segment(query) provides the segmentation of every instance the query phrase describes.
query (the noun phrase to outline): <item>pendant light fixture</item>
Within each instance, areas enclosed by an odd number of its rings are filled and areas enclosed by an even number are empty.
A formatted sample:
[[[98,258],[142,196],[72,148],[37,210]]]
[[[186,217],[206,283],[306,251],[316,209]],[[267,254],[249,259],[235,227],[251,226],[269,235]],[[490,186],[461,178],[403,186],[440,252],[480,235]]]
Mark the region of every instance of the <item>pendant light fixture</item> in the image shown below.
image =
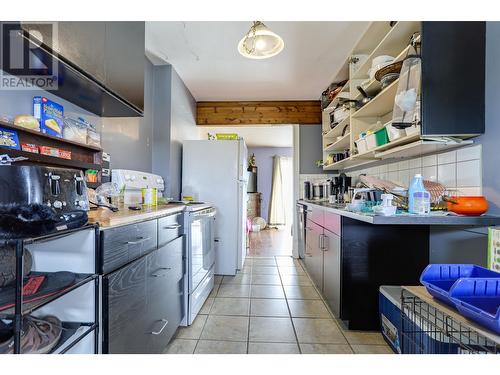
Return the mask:
[[[278,35],[270,30],[265,24],[259,21],[254,21],[250,29],[247,33],[241,40],[238,45],[238,52],[245,57],[253,59],[263,59],[272,57],[280,53],[284,47],[283,39]]]

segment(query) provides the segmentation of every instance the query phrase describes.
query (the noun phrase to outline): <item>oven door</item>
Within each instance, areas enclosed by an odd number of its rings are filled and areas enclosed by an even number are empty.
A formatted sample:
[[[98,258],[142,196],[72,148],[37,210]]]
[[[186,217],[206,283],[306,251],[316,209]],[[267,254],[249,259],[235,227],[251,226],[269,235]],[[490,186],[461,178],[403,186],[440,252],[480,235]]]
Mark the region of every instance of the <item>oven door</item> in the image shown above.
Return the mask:
[[[188,240],[190,244],[189,250],[190,260],[190,267],[189,294],[194,291],[208,274],[215,262],[214,233],[215,209],[211,209],[202,211],[190,213],[190,239]]]

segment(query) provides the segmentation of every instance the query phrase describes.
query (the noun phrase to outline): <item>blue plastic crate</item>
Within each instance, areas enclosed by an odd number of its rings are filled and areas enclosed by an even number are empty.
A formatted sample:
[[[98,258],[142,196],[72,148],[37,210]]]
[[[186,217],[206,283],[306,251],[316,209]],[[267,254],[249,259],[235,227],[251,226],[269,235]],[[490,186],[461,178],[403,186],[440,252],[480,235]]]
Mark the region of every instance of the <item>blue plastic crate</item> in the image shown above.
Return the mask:
[[[474,279],[461,279],[456,282],[450,290],[450,296],[459,312],[464,316],[495,332],[500,333],[500,278],[476,278]]]
[[[500,273],[472,264],[431,264],[425,268],[420,278],[420,282],[424,285],[429,293],[434,297],[452,306],[456,305],[450,298],[449,294],[450,290],[456,281],[463,278],[496,278],[500,279]]]

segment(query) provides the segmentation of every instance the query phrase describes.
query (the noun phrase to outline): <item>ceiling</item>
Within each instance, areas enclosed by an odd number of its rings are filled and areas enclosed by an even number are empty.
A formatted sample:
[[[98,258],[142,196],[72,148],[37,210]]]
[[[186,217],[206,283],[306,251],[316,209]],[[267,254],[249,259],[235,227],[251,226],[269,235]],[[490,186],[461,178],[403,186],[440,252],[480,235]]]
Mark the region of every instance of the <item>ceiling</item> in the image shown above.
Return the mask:
[[[280,125],[278,126],[248,126],[230,127],[226,126],[222,127],[209,127],[203,126],[198,128],[200,139],[208,139],[208,133],[212,134],[221,133],[235,133],[244,139],[248,147],[293,147],[293,125]]]
[[[251,22],[146,22],[146,49],[148,56],[152,54],[172,64],[197,101],[262,100],[305,100],[318,99],[321,93],[336,76],[341,68],[346,68],[345,61],[354,46],[368,26],[370,22],[264,22],[268,27],[283,38],[285,45],[283,52],[273,58],[262,60],[253,60],[242,57],[237,50],[237,44],[249,29]]]

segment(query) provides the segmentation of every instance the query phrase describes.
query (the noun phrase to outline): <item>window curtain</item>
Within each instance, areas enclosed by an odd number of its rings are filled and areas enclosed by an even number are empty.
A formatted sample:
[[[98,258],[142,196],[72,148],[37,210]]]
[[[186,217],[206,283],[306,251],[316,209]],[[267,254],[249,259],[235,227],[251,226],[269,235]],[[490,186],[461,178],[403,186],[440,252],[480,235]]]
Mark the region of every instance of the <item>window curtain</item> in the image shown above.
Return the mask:
[[[277,155],[273,157],[273,170],[271,194],[268,223],[273,226],[280,225],[286,225],[291,223],[291,205],[293,180],[293,173],[292,158],[277,156]]]

